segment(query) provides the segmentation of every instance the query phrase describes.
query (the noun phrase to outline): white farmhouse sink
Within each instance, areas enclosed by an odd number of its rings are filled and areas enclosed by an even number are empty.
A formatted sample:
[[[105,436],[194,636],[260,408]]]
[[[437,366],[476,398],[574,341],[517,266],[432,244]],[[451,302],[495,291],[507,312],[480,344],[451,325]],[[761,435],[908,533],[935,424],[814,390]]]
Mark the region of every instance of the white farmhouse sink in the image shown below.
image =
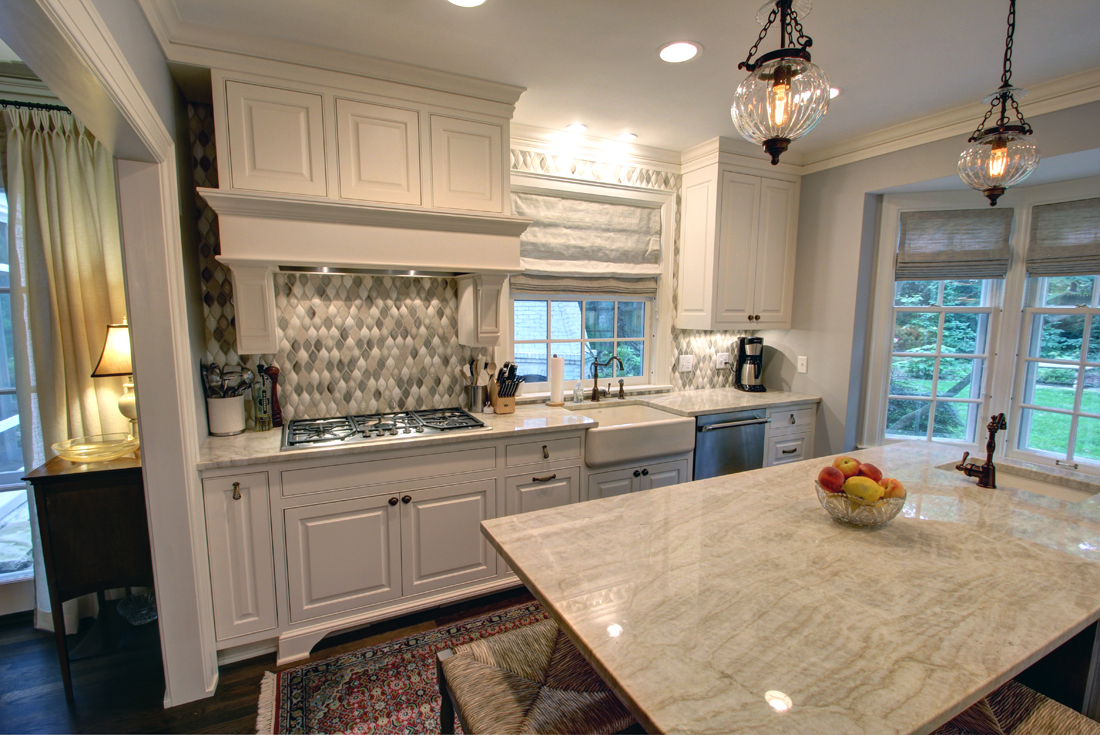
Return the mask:
[[[1059,500],[1076,503],[1089,499],[1100,492],[1100,484],[1078,473],[1064,471],[1056,474],[1042,471],[1039,466],[1029,464],[1020,467],[995,460],[997,489],[1007,488],[1026,491]],[[955,469],[956,462],[937,466],[937,469],[955,473],[962,477],[963,475]]]
[[[677,416],[645,405],[609,405],[602,407],[580,407],[570,409],[598,421],[599,427],[587,431],[585,454],[586,465],[596,467],[633,462],[692,451],[695,445],[696,422],[694,418]]]

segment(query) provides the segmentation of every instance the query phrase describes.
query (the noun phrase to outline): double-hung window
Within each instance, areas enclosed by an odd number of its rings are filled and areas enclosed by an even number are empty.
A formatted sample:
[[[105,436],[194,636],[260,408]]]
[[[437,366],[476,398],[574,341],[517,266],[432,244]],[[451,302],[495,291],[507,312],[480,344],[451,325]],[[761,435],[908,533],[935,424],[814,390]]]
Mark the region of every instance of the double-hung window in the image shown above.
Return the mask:
[[[650,322],[653,300],[637,297],[589,296],[541,296],[520,294],[513,297],[513,352],[518,375],[525,377],[525,392],[549,391],[548,358],[555,355],[564,359],[564,377],[567,389],[580,380],[591,380],[595,363],[605,364],[614,356],[623,362],[622,369],[615,363],[599,370],[601,379],[622,379],[625,385],[649,383],[652,346]]]
[[[994,282],[988,279],[930,281],[899,281],[895,284],[893,344],[891,353],[885,436],[891,438],[941,439],[974,442],[984,394]]]

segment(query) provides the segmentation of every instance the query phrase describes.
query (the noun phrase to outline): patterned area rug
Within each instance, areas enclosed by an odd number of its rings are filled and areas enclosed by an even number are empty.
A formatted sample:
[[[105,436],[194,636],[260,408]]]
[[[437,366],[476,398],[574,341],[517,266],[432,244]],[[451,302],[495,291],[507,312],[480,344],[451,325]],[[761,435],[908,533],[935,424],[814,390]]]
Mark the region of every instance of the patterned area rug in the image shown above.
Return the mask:
[[[439,710],[440,700],[436,678],[435,655],[438,651],[535,623],[548,617],[536,601],[456,623],[275,673],[266,672],[262,682],[256,733],[369,733],[373,735],[416,735],[439,732]]]

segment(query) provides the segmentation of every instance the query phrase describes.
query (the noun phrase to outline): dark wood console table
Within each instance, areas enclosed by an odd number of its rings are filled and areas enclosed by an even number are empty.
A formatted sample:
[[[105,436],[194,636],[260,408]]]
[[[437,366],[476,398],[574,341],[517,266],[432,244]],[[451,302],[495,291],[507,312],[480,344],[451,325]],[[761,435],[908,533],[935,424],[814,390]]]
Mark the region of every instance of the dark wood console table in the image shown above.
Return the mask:
[[[138,586],[154,586],[141,464],[139,459],[123,458],[106,462],[79,464],[55,457],[24,477],[33,485],[60,666],[67,700],[74,701],[62,602],[93,592],[100,593],[101,607],[105,590]]]

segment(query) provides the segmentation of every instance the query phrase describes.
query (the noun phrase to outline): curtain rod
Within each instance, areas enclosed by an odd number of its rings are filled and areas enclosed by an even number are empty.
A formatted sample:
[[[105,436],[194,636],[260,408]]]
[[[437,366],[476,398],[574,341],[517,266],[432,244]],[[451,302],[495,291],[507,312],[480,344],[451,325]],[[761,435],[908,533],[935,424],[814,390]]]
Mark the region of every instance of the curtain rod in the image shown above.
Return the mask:
[[[6,108],[9,107],[34,109],[43,110],[54,110],[67,113],[72,114],[70,109],[64,106],[39,103],[34,103],[10,100],[0,100],[0,107]]]

